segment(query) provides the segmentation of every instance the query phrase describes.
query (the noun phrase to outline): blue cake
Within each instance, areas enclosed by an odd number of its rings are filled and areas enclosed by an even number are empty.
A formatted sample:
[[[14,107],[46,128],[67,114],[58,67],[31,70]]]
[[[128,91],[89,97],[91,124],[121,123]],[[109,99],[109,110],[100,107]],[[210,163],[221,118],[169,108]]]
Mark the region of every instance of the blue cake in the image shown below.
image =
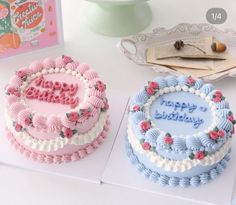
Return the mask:
[[[126,145],[128,157],[138,170],[147,178],[162,185],[166,185],[174,187],[183,187],[198,186],[206,183],[215,178],[224,171],[230,159],[230,146],[234,129],[235,120],[227,102],[221,91],[215,89],[212,84],[206,84],[200,79],[194,79],[190,76],[169,76],[165,77],[158,77],[141,89],[131,100],[129,110],[129,118]]]

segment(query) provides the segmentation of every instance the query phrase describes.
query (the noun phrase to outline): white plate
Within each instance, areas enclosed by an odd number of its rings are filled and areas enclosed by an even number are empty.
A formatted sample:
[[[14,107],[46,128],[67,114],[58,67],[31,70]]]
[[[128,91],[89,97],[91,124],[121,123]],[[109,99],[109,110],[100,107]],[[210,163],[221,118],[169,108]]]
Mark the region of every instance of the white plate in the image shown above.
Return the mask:
[[[71,162],[62,164],[46,164],[38,162],[33,161],[20,154],[10,143],[5,134],[5,125],[4,120],[2,114],[0,117],[0,163],[12,166],[35,171],[72,178],[82,180],[88,181],[94,183],[100,183],[102,173],[103,173],[107,160],[109,156],[116,136],[120,126],[121,121],[123,117],[124,111],[127,105],[128,99],[128,95],[126,95],[120,91],[111,91],[111,89],[108,93],[108,97],[110,105],[110,111],[109,109],[110,119],[111,123],[109,132],[107,137],[102,145],[90,155],[86,156],[85,158],[75,162]],[[3,106],[1,106],[0,113],[3,113]],[[119,112],[117,112],[117,107],[119,108]],[[0,98],[3,98],[3,93]]]
[[[210,205],[228,205],[230,204],[234,186],[235,173],[236,165],[236,150],[232,148],[232,157],[227,167],[222,174],[215,179],[209,182],[208,184],[199,186],[199,187],[180,188],[162,187],[158,183],[154,183],[149,180],[145,179],[145,177],[139,173],[135,166],[131,163],[129,158],[127,157],[125,147],[125,138],[127,131],[128,116],[126,115],[124,118],[115,142],[113,149],[102,177],[102,182],[109,184],[116,185],[129,188],[151,193],[164,196],[169,197],[175,198],[179,200],[188,200],[190,205],[192,201],[201,204]],[[233,140],[232,147],[235,147],[236,140]],[[154,205],[158,203],[153,202]]]
[[[223,42],[228,45],[233,45],[227,48],[232,52],[232,54],[236,56],[236,31],[231,29],[221,30],[211,25],[205,23],[199,24],[192,24],[184,23],[176,26],[170,29],[162,28],[158,28],[154,29],[151,33],[138,34],[131,37],[122,39],[118,44],[118,47],[121,51],[126,57],[134,62],[139,65],[143,65],[151,67],[157,72],[160,73],[165,72],[176,75],[181,74],[169,68],[164,66],[154,66],[146,62],[146,49],[151,46],[155,44],[160,43],[171,41],[175,41],[180,39],[193,38],[197,38],[207,36],[214,36],[218,40]],[[221,79],[227,77],[236,77],[236,68],[212,75],[202,78],[206,81],[212,81],[217,79]]]

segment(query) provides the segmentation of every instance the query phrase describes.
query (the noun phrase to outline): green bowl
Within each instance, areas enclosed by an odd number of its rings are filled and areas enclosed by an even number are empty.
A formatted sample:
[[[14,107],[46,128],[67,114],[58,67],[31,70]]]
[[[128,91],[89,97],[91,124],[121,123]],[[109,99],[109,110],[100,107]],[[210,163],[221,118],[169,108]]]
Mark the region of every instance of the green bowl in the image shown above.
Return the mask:
[[[90,1],[87,5],[86,9],[84,11],[85,17],[85,22],[90,29],[98,33],[109,36],[125,36],[129,35],[134,34],[141,31],[147,27],[150,23],[152,18],[151,10],[149,6],[146,2],[148,0],[125,0],[127,1],[121,0],[86,0]]]

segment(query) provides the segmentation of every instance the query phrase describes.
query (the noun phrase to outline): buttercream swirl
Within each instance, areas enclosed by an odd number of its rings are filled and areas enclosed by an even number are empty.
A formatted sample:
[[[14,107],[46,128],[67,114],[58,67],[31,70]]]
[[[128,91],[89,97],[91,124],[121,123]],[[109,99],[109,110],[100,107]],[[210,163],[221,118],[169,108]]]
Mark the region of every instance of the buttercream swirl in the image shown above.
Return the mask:
[[[169,181],[169,185],[172,187],[175,187],[179,185],[179,183],[180,179],[177,177],[170,177]]]
[[[17,118],[17,116],[20,111],[25,109],[25,106],[19,102],[14,102],[16,103],[12,103],[9,108],[9,115],[13,118]]]
[[[167,82],[164,77],[157,77],[154,79],[155,80],[153,81],[158,83],[160,89],[161,89],[167,86]]]
[[[133,98],[134,103],[141,103],[141,104],[147,101],[149,97],[149,96],[145,90],[146,89],[141,89],[138,93],[134,98],[134,100]]]
[[[213,89],[214,91],[214,86],[211,84],[205,84],[201,87],[200,91],[206,95],[208,95]]]
[[[186,145],[188,149],[193,150],[200,150],[200,149],[202,146],[200,139],[192,136],[190,136],[186,138]]]
[[[195,82],[194,89],[199,90],[203,85],[204,84],[202,79],[197,79]]]
[[[187,82],[188,76],[182,75],[181,75],[176,79],[178,80],[178,84],[181,86],[185,86]]]
[[[54,68],[55,67],[55,63],[53,59],[49,58],[45,58],[43,61],[43,66],[45,69]]]
[[[13,76],[12,76],[10,80],[10,84],[14,86],[14,87],[18,87],[21,86],[23,81],[22,80],[22,79],[15,75]]]
[[[173,144],[172,145],[172,149],[175,151],[183,151],[187,149],[185,141],[183,138],[174,137]]]
[[[178,83],[178,81],[175,76],[167,76],[166,79],[168,88],[169,87],[175,87]]]
[[[80,72],[82,76],[88,69],[89,71],[90,67],[88,64],[80,64],[77,68],[76,70]]]
[[[29,67],[30,70],[34,73],[40,72],[43,68],[43,64],[39,61],[35,61],[31,63]]]
[[[217,127],[220,129],[222,129],[226,131],[227,132],[231,132],[233,130],[233,126],[232,122],[227,119],[221,118],[219,118],[217,122]]]
[[[83,75],[86,79],[91,80],[98,77],[98,74],[97,73],[94,69],[90,69],[86,71]]]
[[[145,134],[145,139],[148,139],[146,140],[154,145],[156,145],[156,143],[157,139],[160,134],[160,133],[157,129],[153,128],[149,129]]]
[[[145,113],[141,111],[137,111],[139,112],[135,112],[132,116],[133,119],[136,124],[138,124],[145,119]]]
[[[215,105],[217,108],[218,109],[226,109],[224,108],[229,109],[229,103],[225,100],[220,101],[222,102],[215,103]]]

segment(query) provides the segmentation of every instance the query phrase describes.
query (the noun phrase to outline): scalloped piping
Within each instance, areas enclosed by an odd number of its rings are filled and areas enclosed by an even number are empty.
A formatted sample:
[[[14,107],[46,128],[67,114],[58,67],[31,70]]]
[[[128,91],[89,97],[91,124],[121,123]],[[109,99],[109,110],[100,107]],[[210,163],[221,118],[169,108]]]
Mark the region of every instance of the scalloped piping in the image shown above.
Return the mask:
[[[199,175],[194,176],[189,178],[189,177],[180,178],[178,177],[170,177],[166,175],[162,175],[148,168],[138,160],[137,156],[135,155],[131,146],[126,139],[126,147],[127,155],[131,162],[137,169],[140,173],[141,173],[148,179],[163,186],[167,186],[176,187],[186,188],[191,186],[196,187],[200,185],[208,183],[209,181],[214,179],[223,172],[227,165],[230,159],[230,151],[226,154],[224,158],[220,161],[216,167],[210,170]]]
[[[43,151],[48,152],[55,151],[64,147],[66,144],[81,145],[87,144],[91,142],[102,132],[104,124],[106,124],[107,118],[107,114],[105,111],[103,114],[102,112],[97,122],[93,128],[87,132],[88,133],[73,136],[71,139],[58,137],[56,139],[46,140],[38,140],[34,138],[26,132],[16,132],[13,127],[10,120],[6,117],[7,121],[7,127],[14,135],[17,139],[21,141],[24,145],[29,147],[34,150],[39,151]]]
[[[181,91],[182,89],[191,93],[194,93],[204,100],[209,103],[211,108],[212,106],[212,110],[211,114],[216,116],[216,118],[212,123],[212,125],[207,129],[209,129],[213,128],[211,126],[215,125],[218,126],[219,122],[218,123],[219,118],[217,118],[217,114],[216,113],[220,110],[225,108],[229,109],[229,107],[225,106],[220,106],[218,105],[222,102],[216,103],[210,100],[212,96],[208,95],[210,94],[214,91],[216,91],[214,87],[214,85],[210,90],[209,85],[204,88],[209,90],[205,93],[204,94],[204,89],[202,92],[201,89],[208,84],[203,84],[198,88],[200,89],[195,89],[194,87],[188,88],[186,85],[187,81],[183,78],[188,76],[184,76],[180,80],[181,76],[177,78],[175,76],[178,85],[170,86],[166,87],[167,81],[165,77],[160,77],[159,79],[155,79],[152,81],[159,83],[159,87],[163,89],[158,89],[158,93],[164,94],[166,92],[173,92],[177,90]],[[149,95],[146,91],[146,87],[143,88],[138,94],[134,96],[133,101],[131,101],[131,105],[136,105],[145,107],[143,111],[138,111],[143,113],[144,117],[143,121],[148,120],[146,116],[146,110],[150,111],[144,106],[150,98],[155,98],[155,95]],[[184,150],[180,150],[170,149],[161,146],[162,148],[167,149],[171,152],[174,151],[174,152],[179,151],[182,153],[187,150],[188,146],[186,144],[186,139],[188,138],[182,138],[183,136],[173,136],[175,139],[179,137],[180,138],[184,139],[184,142],[186,146],[183,145]],[[202,148],[208,150],[208,146],[213,146],[208,144],[204,138],[200,139]],[[138,123],[134,121],[137,130],[141,130],[140,129],[139,123],[138,125],[139,119],[137,119]],[[230,134],[226,129],[222,129],[227,133],[226,139],[231,136],[231,132]],[[202,132],[199,132],[198,135],[193,135],[192,137],[201,137],[202,135],[200,134],[206,134]],[[135,110],[133,113],[129,112],[131,118],[136,112]],[[196,149],[195,148],[192,144],[191,150],[192,150]],[[160,133],[160,129],[156,128],[154,129],[157,129]],[[153,129],[153,122],[151,122],[152,127]],[[211,141],[210,137],[208,141]],[[225,102],[227,105],[226,101],[222,101]],[[188,135],[188,137],[191,137],[191,136]],[[196,81],[197,83],[197,78]],[[210,130],[211,131],[214,129]],[[142,134],[144,133],[139,133]],[[204,143],[206,142],[207,144]]]
[[[150,108],[152,104],[159,96],[172,92],[181,92],[179,91],[189,92],[198,96],[202,98],[209,106],[211,111],[212,117],[212,122],[210,126],[206,129],[205,130],[192,135],[193,137],[197,137],[201,135],[203,133],[207,133],[212,130],[213,130],[216,125],[216,118],[217,120],[216,111],[216,106],[214,105],[215,103],[210,100],[211,99],[199,90],[195,89],[192,87],[188,88],[187,86],[182,86],[178,85],[174,87],[173,86],[167,87],[163,88],[165,89],[160,89],[155,95],[150,97],[144,105],[145,111],[145,115],[148,120],[150,120],[153,126],[155,126],[155,123],[152,119],[151,121],[150,109]],[[162,130],[156,126],[156,130],[157,128],[159,132],[164,134],[164,133],[168,132]],[[171,135],[174,137],[177,137],[186,138],[182,136]]]
[[[23,88],[20,90],[22,94],[20,98],[18,98],[16,102],[20,102],[22,105],[26,105],[26,104],[22,96],[24,96],[24,92],[23,92],[29,82],[30,82],[35,78],[41,75],[57,73],[65,73],[76,77],[83,81],[83,84],[84,82],[86,88],[85,90],[85,94],[82,103],[81,103],[76,107],[78,108],[68,110],[68,112],[76,111],[79,110],[84,103],[89,101],[88,99],[92,96],[90,91],[91,89],[89,84],[91,81],[92,83],[94,79],[92,79],[90,80],[83,76],[83,74],[78,70],[73,70],[68,67],[67,69],[66,64],[63,68],[53,67],[50,68],[46,66],[43,66],[43,67],[40,71],[36,72],[31,68],[27,68],[29,73],[33,72],[35,72],[27,76],[27,78],[25,82],[21,80],[22,83],[20,87]],[[99,109],[92,104],[90,103],[90,107],[95,108],[93,113],[94,114],[90,116],[90,118],[94,116],[95,112],[97,113],[100,109]],[[11,86],[16,87],[10,83],[9,82],[8,86]],[[43,129],[46,131],[51,131],[47,128]],[[48,120],[48,116],[44,116],[46,117],[46,121]],[[89,68],[86,72],[93,69],[91,69]],[[35,114],[33,110],[30,109],[32,113],[33,112]],[[63,116],[59,116],[60,118]],[[53,60],[56,61],[56,60],[57,59]],[[73,68],[76,69],[76,67]],[[55,115],[56,117],[58,116],[56,115]],[[18,114],[17,112],[16,115]],[[49,115],[52,116],[54,115]]]
[[[146,156],[148,160],[158,167],[161,168],[166,171],[179,172],[184,172],[198,165],[205,166],[209,166],[214,164],[222,160],[227,153],[229,149],[231,141],[231,139],[228,139],[226,143],[216,152],[212,155],[210,155],[206,156],[203,160],[192,159],[194,160],[189,159],[179,160],[180,161],[175,160],[171,160],[164,158],[156,153],[148,150],[144,150],[137,139],[136,139],[129,122],[128,129],[128,140],[134,150],[140,154],[142,154]]]
[[[20,144],[18,143],[12,133],[8,130],[7,131],[7,136],[10,142],[15,148],[17,150],[28,158],[38,162],[50,164],[55,163],[57,164],[80,160],[86,156],[91,153],[101,145],[107,136],[110,122],[107,120],[105,126],[104,124],[103,130],[97,138],[90,144],[85,148],[77,151],[72,154],[68,155],[54,155],[56,156],[51,155],[39,154],[26,149]]]

